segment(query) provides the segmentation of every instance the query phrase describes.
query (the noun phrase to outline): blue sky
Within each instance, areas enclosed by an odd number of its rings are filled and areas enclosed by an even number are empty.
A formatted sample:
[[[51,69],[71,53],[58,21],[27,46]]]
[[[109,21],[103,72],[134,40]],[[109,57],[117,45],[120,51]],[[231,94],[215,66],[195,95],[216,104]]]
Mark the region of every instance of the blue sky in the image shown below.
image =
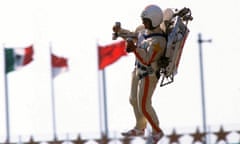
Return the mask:
[[[112,43],[112,27],[115,21],[120,21],[123,27],[132,30],[141,23],[140,14],[142,9],[149,4],[158,4],[163,8],[177,8],[190,7],[194,20],[189,23],[190,34],[185,45],[178,73],[173,84],[162,88],[158,87],[153,98],[153,103],[159,116],[161,126],[167,131],[175,127],[181,130],[194,128],[202,125],[200,81],[197,37],[201,32],[203,39],[212,39],[212,43],[203,43],[203,52],[207,121],[209,127],[215,128],[222,124],[228,127],[239,129],[240,115],[240,81],[239,72],[240,50],[238,44],[238,38],[240,21],[238,17],[240,2],[236,0],[222,1],[192,1],[182,0],[178,1],[170,0],[154,0],[124,1],[97,1],[91,0],[83,2],[75,0],[56,0],[40,1],[25,0],[19,1],[15,0],[1,1],[0,3],[0,15],[1,19],[0,30],[0,43],[5,46],[19,47],[34,44],[35,52],[34,61],[23,69],[8,74],[8,86],[10,105],[10,115],[11,135],[14,139],[18,139],[19,135],[25,136],[34,135],[38,137],[52,137],[51,88],[51,83],[49,59],[49,46],[51,42],[54,54],[69,58],[69,71],[54,79],[54,91],[56,103],[56,118],[57,133],[64,137],[67,133],[73,135],[80,132],[85,136],[99,134],[99,84],[98,80],[99,72],[97,68],[97,43],[102,44]],[[131,107],[128,101],[130,90],[130,80],[134,62],[134,56],[129,54],[105,69],[107,88],[109,130],[114,134],[118,135],[120,131],[126,130],[133,127],[134,119]],[[4,82],[3,79],[0,83],[0,116],[0,141],[5,140],[5,115]],[[0,75],[4,76],[2,70]]]

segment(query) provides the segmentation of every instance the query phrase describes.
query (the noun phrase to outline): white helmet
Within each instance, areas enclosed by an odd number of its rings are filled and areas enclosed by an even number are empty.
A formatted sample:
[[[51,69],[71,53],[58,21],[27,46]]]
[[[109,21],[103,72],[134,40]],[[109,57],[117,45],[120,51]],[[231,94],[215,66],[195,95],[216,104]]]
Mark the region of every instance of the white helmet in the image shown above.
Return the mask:
[[[145,19],[150,19],[152,24],[152,27],[156,28],[157,27],[162,23],[163,19],[163,13],[161,8],[155,5],[150,5],[146,7],[145,8],[142,12],[141,17],[142,19],[147,18]]]

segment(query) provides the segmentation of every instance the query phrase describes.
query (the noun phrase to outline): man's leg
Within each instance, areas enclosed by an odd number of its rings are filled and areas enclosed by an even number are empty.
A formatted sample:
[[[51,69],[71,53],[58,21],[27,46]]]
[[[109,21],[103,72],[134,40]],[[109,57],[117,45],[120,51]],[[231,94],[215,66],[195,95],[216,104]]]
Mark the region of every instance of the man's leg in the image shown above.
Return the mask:
[[[144,135],[144,129],[146,128],[147,122],[143,114],[142,114],[139,106],[138,103],[139,100],[137,95],[138,91],[138,88],[139,78],[136,73],[136,71],[135,69],[132,73],[131,89],[130,98],[130,104],[132,105],[136,121],[136,123],[135,127],[127,132],[121,133],[125,136],[133,136]]]
[[[139,90],[140,90],[139,94],[140,98],[140,103],[142,112],[150,124],[152,128],[152,137],[155,142],[156,142],[163,137],[163,133],[160,127],[159,126],[159,121],[156,113],[153,107],[152,106],[152,102],[151,100],[158,81],[157,77],[154,75],[150,75],[145,77],[140,81],[140,86]]]

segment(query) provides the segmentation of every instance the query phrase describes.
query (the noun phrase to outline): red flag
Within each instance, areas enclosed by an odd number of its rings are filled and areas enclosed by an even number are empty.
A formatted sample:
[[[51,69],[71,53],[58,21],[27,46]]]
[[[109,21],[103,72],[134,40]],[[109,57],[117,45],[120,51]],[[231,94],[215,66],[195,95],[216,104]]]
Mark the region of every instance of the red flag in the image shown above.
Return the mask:
[[[98,46],[99,58],[99,68],[100,70],[105,68],[107,66],[113,63],[118,60],[121,56],[126,55],[127,55],[126,50],[125,51],[126,47],[124,39],[123,41],[121,41],[111,44],[103,46]]]
[[[67,59],[63,57],[59,57],[53,54],[51,54],[52,66],[53,73],[52,71],[53,77],[54,77],[63,72],[67,71],[68,67]]]

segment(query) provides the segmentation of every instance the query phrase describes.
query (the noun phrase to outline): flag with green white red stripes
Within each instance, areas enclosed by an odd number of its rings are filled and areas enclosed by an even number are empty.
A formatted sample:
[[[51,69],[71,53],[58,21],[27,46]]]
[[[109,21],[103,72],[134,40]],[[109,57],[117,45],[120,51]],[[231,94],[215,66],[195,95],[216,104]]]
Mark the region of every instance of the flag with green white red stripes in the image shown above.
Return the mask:
[[[27,47],[21,48],[5,48],[5,73],[8,73],[16,70],[30,63],[33,59],[34,50],[32,45]]]

